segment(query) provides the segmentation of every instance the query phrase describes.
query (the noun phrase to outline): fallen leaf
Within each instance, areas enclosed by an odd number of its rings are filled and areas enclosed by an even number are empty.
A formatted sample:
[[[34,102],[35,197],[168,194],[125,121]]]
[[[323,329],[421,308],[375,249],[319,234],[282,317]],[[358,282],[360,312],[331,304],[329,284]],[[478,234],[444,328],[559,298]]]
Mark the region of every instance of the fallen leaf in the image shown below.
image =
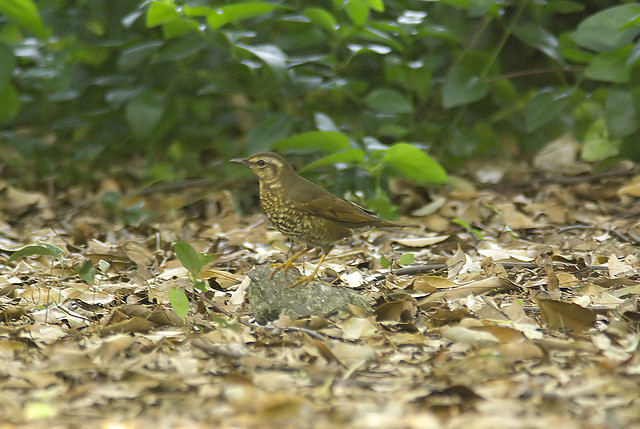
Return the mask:
[[[441,242],[445,240],[450,236],[447,235],[441,235],[437,236],[428,237],[412,238],[397,238],[393,240],[393,241],[408,247],[415,247],[417,248],[424,247]]]
[[[377,327],[367,318],[360,318],[354,317],[349,319],[342,325],[343,337],[348,340],[356,340],[369,337],[377,331]]]
[[[594,312],[577,304],[548,299],[537,299],[538,305],[550,329],[571,329],[577,332],[582,332],[588,330],[593,327],[596,317]]]
[[[480,332],[473,329],[464,328],[459,326],[455,326],[451,327],[447,327],[443,330],[442,335],[443,337],[459,343],[470,344],[476,345],[480,347],[486,347],[499,344],[500,342],[494,335],[488,332]]]

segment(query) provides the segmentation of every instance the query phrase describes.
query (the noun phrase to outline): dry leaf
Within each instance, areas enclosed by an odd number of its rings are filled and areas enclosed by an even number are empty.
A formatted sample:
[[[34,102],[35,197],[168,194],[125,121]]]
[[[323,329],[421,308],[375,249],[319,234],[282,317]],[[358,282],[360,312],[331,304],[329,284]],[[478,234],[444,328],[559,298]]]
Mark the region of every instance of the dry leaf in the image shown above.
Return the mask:
[[[442,333],[442,336],[456,342],[476,345],[480,347],[486,347],[499,344],[500,342],[494,335],[489,332],[480,332],[473,329],[469,329],[459,326],[445,328]]]
[[[416,312],[416,301],[412,298],[406,295],[403,299],[382,304],[377,307],[374,312],[376,316],[376,320],[380,322],[391,322],[400,323],[412,320]]]
[[[417,248],[424,247],[441,242],[445,240],[450,236],[447,235],[441,235],[437,236],[428,237],[412,238],[397,238],[393,241],[405,246],[410,247],[415,247]]]
[[[618,188],[617,193],[619,195],[628,195],[634,197],[640,197],[640,176],[637,176]]]
[[[538,299],[537,302],[542,314],[546,321],[549,328],[554,329],[571,329],[577,332],[582,332],[593,328],[596,317],[594,312],[577,304],[548,299]]]
[[[342,327],[343,333],[343,337],[348,340],[356,340],[369,337],[377,331],[377,327],[368,319],[354,317],[349,319],[344,323]]]

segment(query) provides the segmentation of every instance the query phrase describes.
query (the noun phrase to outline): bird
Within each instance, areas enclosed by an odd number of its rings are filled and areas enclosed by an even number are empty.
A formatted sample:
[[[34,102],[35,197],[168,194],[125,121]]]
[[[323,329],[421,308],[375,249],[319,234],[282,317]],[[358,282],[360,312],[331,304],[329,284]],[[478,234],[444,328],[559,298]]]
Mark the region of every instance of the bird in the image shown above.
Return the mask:
[[[300,256],[313,248],[319,248],[323,254],[311,276],[302,276],[291,287],[308,282],[316,277],[319,269],[332,248],[336,243],[358,231],[373,228],[394,228],[419,227],[417,225],[394,222],[382,219],[373,212],[332,194],[321,187],[297,174],[287,161],[281,156],[272,152],[261,152],[244,159],[233,159],[228,162],[246,166],[255,174],[259,183],[259,197],[262,210],[277,230],[293,241],[304,244],[305,248],[295,254],[270,274],[273,275],[278,269],[289,269]]]

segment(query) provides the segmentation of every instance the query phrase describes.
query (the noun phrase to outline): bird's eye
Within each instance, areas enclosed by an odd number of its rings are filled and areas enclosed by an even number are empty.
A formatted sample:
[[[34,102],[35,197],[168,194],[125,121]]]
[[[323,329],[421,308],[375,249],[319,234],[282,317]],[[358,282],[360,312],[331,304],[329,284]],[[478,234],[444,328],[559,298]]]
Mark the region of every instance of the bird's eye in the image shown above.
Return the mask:
[[[257,165],[260,166],[261,166],[261,167],[266,165],[266,162],[263,160],[261,159],[257,161]]]

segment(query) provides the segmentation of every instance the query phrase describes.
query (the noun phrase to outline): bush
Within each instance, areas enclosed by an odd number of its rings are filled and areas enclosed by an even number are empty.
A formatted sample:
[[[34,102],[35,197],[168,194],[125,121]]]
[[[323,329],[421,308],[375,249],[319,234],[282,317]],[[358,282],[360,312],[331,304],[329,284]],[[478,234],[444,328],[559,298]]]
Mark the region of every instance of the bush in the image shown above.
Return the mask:
[[[361,151],[341,159],[375,164],[378,151],[401,141],[433,153],[447,167],[458,166],[469,157],[510,155],[534,150],[568,130],[584,143],[583,157],[593,162],[621,155],[637,159],[639,85],[637,36],[640,31],[640,4],[633,2],[551,0],[547,1],[443,0],[438,2],[365,0],[208,2],[159,0],[136,4],[127,0],[63,0],[39,2],[39,11],[31,0],[0,0],[3,24],[0,34],[0,78],[2,139],[22,155],[20,159],[42,175],[63,173],[72,178],[135,155],[147,160],[149,179],[164,180],[187,174],[202,174],[202,168],[233,155],[286,147],[281,140],[311,131],[337,132],[346,137],[347,149]],[[337,147],[303,139],[288,149],[333,156]]]

